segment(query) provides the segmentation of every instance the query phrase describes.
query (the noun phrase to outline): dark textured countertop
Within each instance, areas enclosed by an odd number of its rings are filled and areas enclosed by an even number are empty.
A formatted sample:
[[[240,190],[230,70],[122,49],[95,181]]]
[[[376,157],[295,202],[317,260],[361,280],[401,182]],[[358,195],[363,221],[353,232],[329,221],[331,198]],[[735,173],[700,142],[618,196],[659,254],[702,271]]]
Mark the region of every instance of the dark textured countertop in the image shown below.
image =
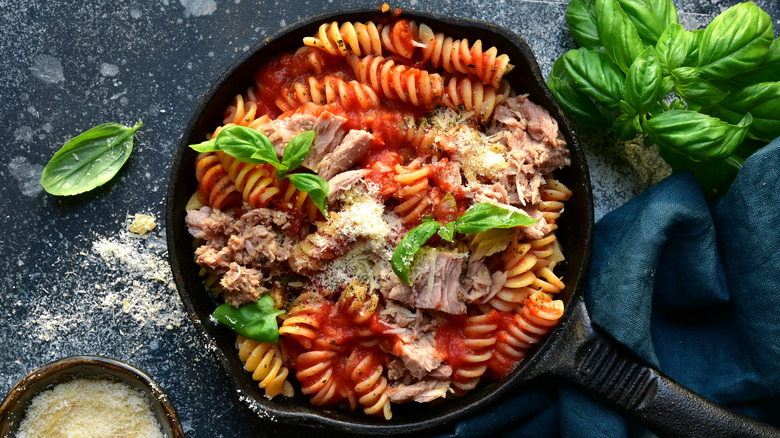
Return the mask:
[[[169,392],[177,408],[188,437],[261,437],[270,429],[252,420],[190,323],[172,283],[165,245],[164,208],[169,166],[184,127],[209,86],[238,55],[275,30],[306,15],[343,8],[379,5],[378,1],[310,1],[188,0],[130,1],[87,0],[83,2],[0,0],[0,148],[0,175],[5,183],[0,208],[4,263],[0,271],[0,397],[35,367],[71,354],[100,354],[123,360],[144,369]],[[53,153],[71,137],[104,121],[132,125],[143,120],[131,158],[115,180],[89,194],[71,198],[56,198],[44,192],[39,183],[41,171]],[[491,21],[518,33],[530,43],[545,76],[558,56],[574,46],[563,17],[568,1],[413,0],[394,3],[390,6]],[[585,132],[579,133],[590,163],[598,219],[670,172],[653,151]],[[716,15],[738,1],[732,0],[677,0],[680,20],[687,29],[703,27]],[[127,234],[128,218],[141,213],[155,216],[158,227],[144,239]],[[757,0],[758,5],[780,23],[780,8],[776,0]]]

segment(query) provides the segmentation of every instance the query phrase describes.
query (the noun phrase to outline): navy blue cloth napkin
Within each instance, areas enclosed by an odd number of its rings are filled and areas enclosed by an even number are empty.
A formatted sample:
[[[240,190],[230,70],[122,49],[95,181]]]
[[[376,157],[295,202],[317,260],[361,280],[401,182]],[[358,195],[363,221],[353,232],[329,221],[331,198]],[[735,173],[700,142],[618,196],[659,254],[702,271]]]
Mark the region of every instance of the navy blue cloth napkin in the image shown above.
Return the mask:
[[[586,301],[593,323],[668,376],[692,390],[727,407],[780,427],[780,137],[749,158],[727,195],[709,207],[691,173],[675,173],[601,219],[595,227],[593,260]],[[453,436],[635,437],[652,435],[634,419],[593,394],[560,379],[542,377],[457,425]]]

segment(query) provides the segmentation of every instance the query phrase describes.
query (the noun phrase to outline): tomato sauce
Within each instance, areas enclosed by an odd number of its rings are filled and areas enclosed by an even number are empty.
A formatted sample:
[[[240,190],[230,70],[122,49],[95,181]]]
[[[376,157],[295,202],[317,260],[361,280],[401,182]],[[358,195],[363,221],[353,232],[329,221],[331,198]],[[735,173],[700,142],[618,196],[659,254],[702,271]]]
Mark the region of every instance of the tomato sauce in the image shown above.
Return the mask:
[[[465,357],[469,354],[470,350],[464,343],[465,336],[462,332],[468,318],[464,315],[458,315],[456,316],[450,316],[447,322],[439,326],[435,337],[437,351],[441,354],[443,360],[454,369],[458,369],[464,362]]]
[[[519,360],[507,360],[503,361],[493,360],[489,360],[488,365],[489,373],[486,375],[490,378],[496,379],[504,377],[513,371],[516,366],[519,362]],[[495,321],[498,325],[496,336],[497,340],[496,345],[507,344],[508,335],[508,328],[515,324],[514,317],[511,313],[496,311],[500,317]]]

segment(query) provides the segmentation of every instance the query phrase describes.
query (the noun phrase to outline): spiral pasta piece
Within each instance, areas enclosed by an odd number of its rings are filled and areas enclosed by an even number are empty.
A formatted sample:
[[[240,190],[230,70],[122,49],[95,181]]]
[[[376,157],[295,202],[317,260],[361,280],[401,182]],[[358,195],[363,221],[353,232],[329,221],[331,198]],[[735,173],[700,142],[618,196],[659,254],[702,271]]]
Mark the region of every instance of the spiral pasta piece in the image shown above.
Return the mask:
[[[432,154],[435,152],[433,146],[436,139],[437,132],[428,124],[418,124],[413,121],[407,120],[402,129],[402,141],[414,148],[419,152],[426,155]]]
[[[311,348],[313,340],[318,338],[317,331],[321,328],[320,319],[320,314],[322,309],[317,300],[305,300],[293,307],[279,329],[279,335],[292,339],[296,341],[305,348]]]
[[[236,342],[239,352],[239,357],[245,364],[245,369],[252,373],[252,378],[258,382],[258,386],[264,389],[267,396],[271,398],[280,394],[291,398],[294,394],[294,390],[291,384],[287,379],[289,371],[283,364],[282,356],[279,347],[276,343],[258,342],[238,335]]]
[[[531,243],[519,243],[516,236],[501,256],[504,270],[507,276],[506,281],[497,294],[487,301],[487,305],[500,311],[514,313],[519,312],[521,307],[529,295],[535,291],[531,287],[537,279],[534,271],[538,265],[538,257],[532,250]],[[490,307],[482,306],[484,312]]]
[[[407,166],[396,165],[395,168],[396,175],[392,178],[401,187],[392,195],[401,202],[393,210],[401,217],[404,224],[416,224],[429,210],[431,205],[428,195],[428,191],[430,167],[420,165],[420,159],[416,159]]]
[[[291,183],[289,179],[276,180],[275,188],[279,190],[279,194],[275,196],[274,200],[283,210],[297,212],[311,223],[324,218],[317,206],[307,193],[298,189]]]
[[[319,75],[322,73],[325,62],[321,52],[311,47],[301,47],[294,53],[293,57],[297,59],[303,59],[306,67],[306,71],[313,73],[315,75]]]
[[[399,100],[417,106],[431,108],[441,103],[444,91],[444,82],[441,75],[405,65],[397,64],[391,59],[375,55],[360,57],[353,55],[347,55],[347,60],[354,72],[359,82],[367,84],[379,95],[395,100]]]
[[[328,75],[321,79],[310,76],[303,80],[294,83],[282,89],[281,95],[276,99],[275,103],[278,108],[285,112],[294,110],[309,102],[321,105],[340,103],[343,107],[367,110],[379,106],[379,99],[376,93],[370,86],[354,81],[347,82],[337,76]]]
[[[360,56],[367,54],[382,54],[382,42],[380,34],[381,27],[370,21],[365,23],[355,22],[344,22],[341,26],[335,22],[322,24],[314,37],[304,37],[303,42],[306,46],[319,48],[333,55],[344,56],[350,53]]]
[[[359,325],[367,322],[375,312],[378,305],[378,296],[367,292],[367,287],[356,280],[352,280],[348,286],[341,293],[338,303],[341,309],[351,316],[354,323]]]
[[[464,364],[453,369],[452,384],[456,391],[463,392],[474,389],[487,369],[487,364],[493,353],[493,346],[496,341],[497,320],[498,316],[497,312],[492,311],[488,313],[474,316],[470,316],[462,330],[465,338],[463,342],[469,351],[463,358]]]
[[[222,164],[217,154],[213,152],[199,153],[196,157],[196,178],[199,183],[198,190],[198,198],[202,204],[211,206],[216,209],[222,209],[231,206],[236,206],[241,204],[241,197],[240,193]]]
[[[573,194],[571,190],[559,181],[551,177],[546,177],[544,186],[541,189],[541,202],[538,207],[547,223],[550,224],[553,231],[557,228],[556,222],[562,213],[564,206],[564,202],[569,200]]]
[[[362,355],[359,349],[353,349],[349,357],[346,362],[345,373],[349,376],[350,380],[354,385],[354,391],[358,398],[358,402],[364,407],[364,413],[371,415],[382,415],[387,420],[392,419],[391,405],[387,391],[389,386],[386,378],[383,374],[383,367],[379,362],[375,355],[370,352]]]
[[[218,150],[215,154],[219,159],[229,178],[234,184],[237,190],[242,194],[243,200],[247,202],[253,208],[264,207],[281,190],[275,185],[276,179],[275,169],[272,166],[264,164],[256,165],[242,162],[231,156]]]
[[[301,392],[311,396],[310,400],[313,405],[318,406],[330,406],[339,402],[343,397],[338,386],[337,381],[334,377],[334,366],[339,356],[337,352],[324,349],[322,350],[317,349],[307,351],[297,356],[295,360],[296,366],[296,377],[301,384]]]
[[[525,300],[527,301],[520,314],[513,314],[513,320],[504,333],[499,334],[492,359],[501,368],[510,368],[523,359],[527,351],[535,344],[539,343],[542,339],[558,322],[564,311],[564,306],[562,300],[552,300],[551,296],[542,292],[535,292]]]
[[[504,75],[514,68],[507,54],[498,55],[498,51],[495,46],[483,51],[482,41],[478,40],[471,46],[466,38],[456,40],[439,32],[434,32],[427,24],[421,23],[419,27],[418,37],[422,47],[421,54],[423,62],[429,61],[432,67],[441,68],[452,74],[458,73],[475,75],[484,84],[499,88]]]
[[[472,111],[483,121],[489,120],[496,106],[508,95],[509,89],[500,92],[490,85],[484,85],[480,82],[472,80],[469,76],[465,76],[460,78],[454,77],[450,78],[444,89],[443,99],[442,103],[449,108],[461,111]]]
[[[418,41],[418,26],[416,22],[412,20],[401,19],[390,25],[384,26],[381,30],[381,36],[382,46],[391,52],[399,55],[407,59],[412,59],[416,47],[423,47]],[[382,53],[376,53],[378,56]]]

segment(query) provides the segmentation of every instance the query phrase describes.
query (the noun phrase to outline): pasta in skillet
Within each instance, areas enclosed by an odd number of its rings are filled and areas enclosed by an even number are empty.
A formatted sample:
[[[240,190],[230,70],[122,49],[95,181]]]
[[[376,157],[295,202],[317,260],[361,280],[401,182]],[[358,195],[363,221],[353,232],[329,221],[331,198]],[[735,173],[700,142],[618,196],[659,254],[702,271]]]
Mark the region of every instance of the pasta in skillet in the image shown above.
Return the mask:
[[[555,178],[553,171],[569,164],[568,147],[551,114],[511,88],[504,77],[513,69],[508,56],[464,38],[454,39],[426,25],[398,17],[385,17],[375,22],[324,23],[295,50],[270,59],[254,74],[254,82],[226,108],[223,125],[214,128],[212,140],[238,125],[263,134],[276,151],[276,159],[290,160],[299,135],[313,130],[310,147],[296,169],[276,166],[273,159],[259,164],[247,162],[223,150],[201,151],[196,160],[197,191],[188,207],[187,224],[198,245],[194,254],[210,290],[236,309],[270,294],[278,315],[278,342],[263,342],[238,335],[236,352],[268,397],[293,395],[295,387],[316,406],[339,406],[392,419],[392,404],[429,401],[466,394],[484,380],[505,377],[557,323],[565,308],[555,297],[565,286],[555,267],[565,260],[556,236],[556,224],[572,191]],[[493,213],[493,225],[477,229],[463,224],[475,205]],[[309,188],[296,182],[304,174],[327,181],[327,197],[319,200]],[[429,234],[398,265],[394,260],[424,228],[439,230]],[[502,225],[509,215],[528,219],[521,225]]]

